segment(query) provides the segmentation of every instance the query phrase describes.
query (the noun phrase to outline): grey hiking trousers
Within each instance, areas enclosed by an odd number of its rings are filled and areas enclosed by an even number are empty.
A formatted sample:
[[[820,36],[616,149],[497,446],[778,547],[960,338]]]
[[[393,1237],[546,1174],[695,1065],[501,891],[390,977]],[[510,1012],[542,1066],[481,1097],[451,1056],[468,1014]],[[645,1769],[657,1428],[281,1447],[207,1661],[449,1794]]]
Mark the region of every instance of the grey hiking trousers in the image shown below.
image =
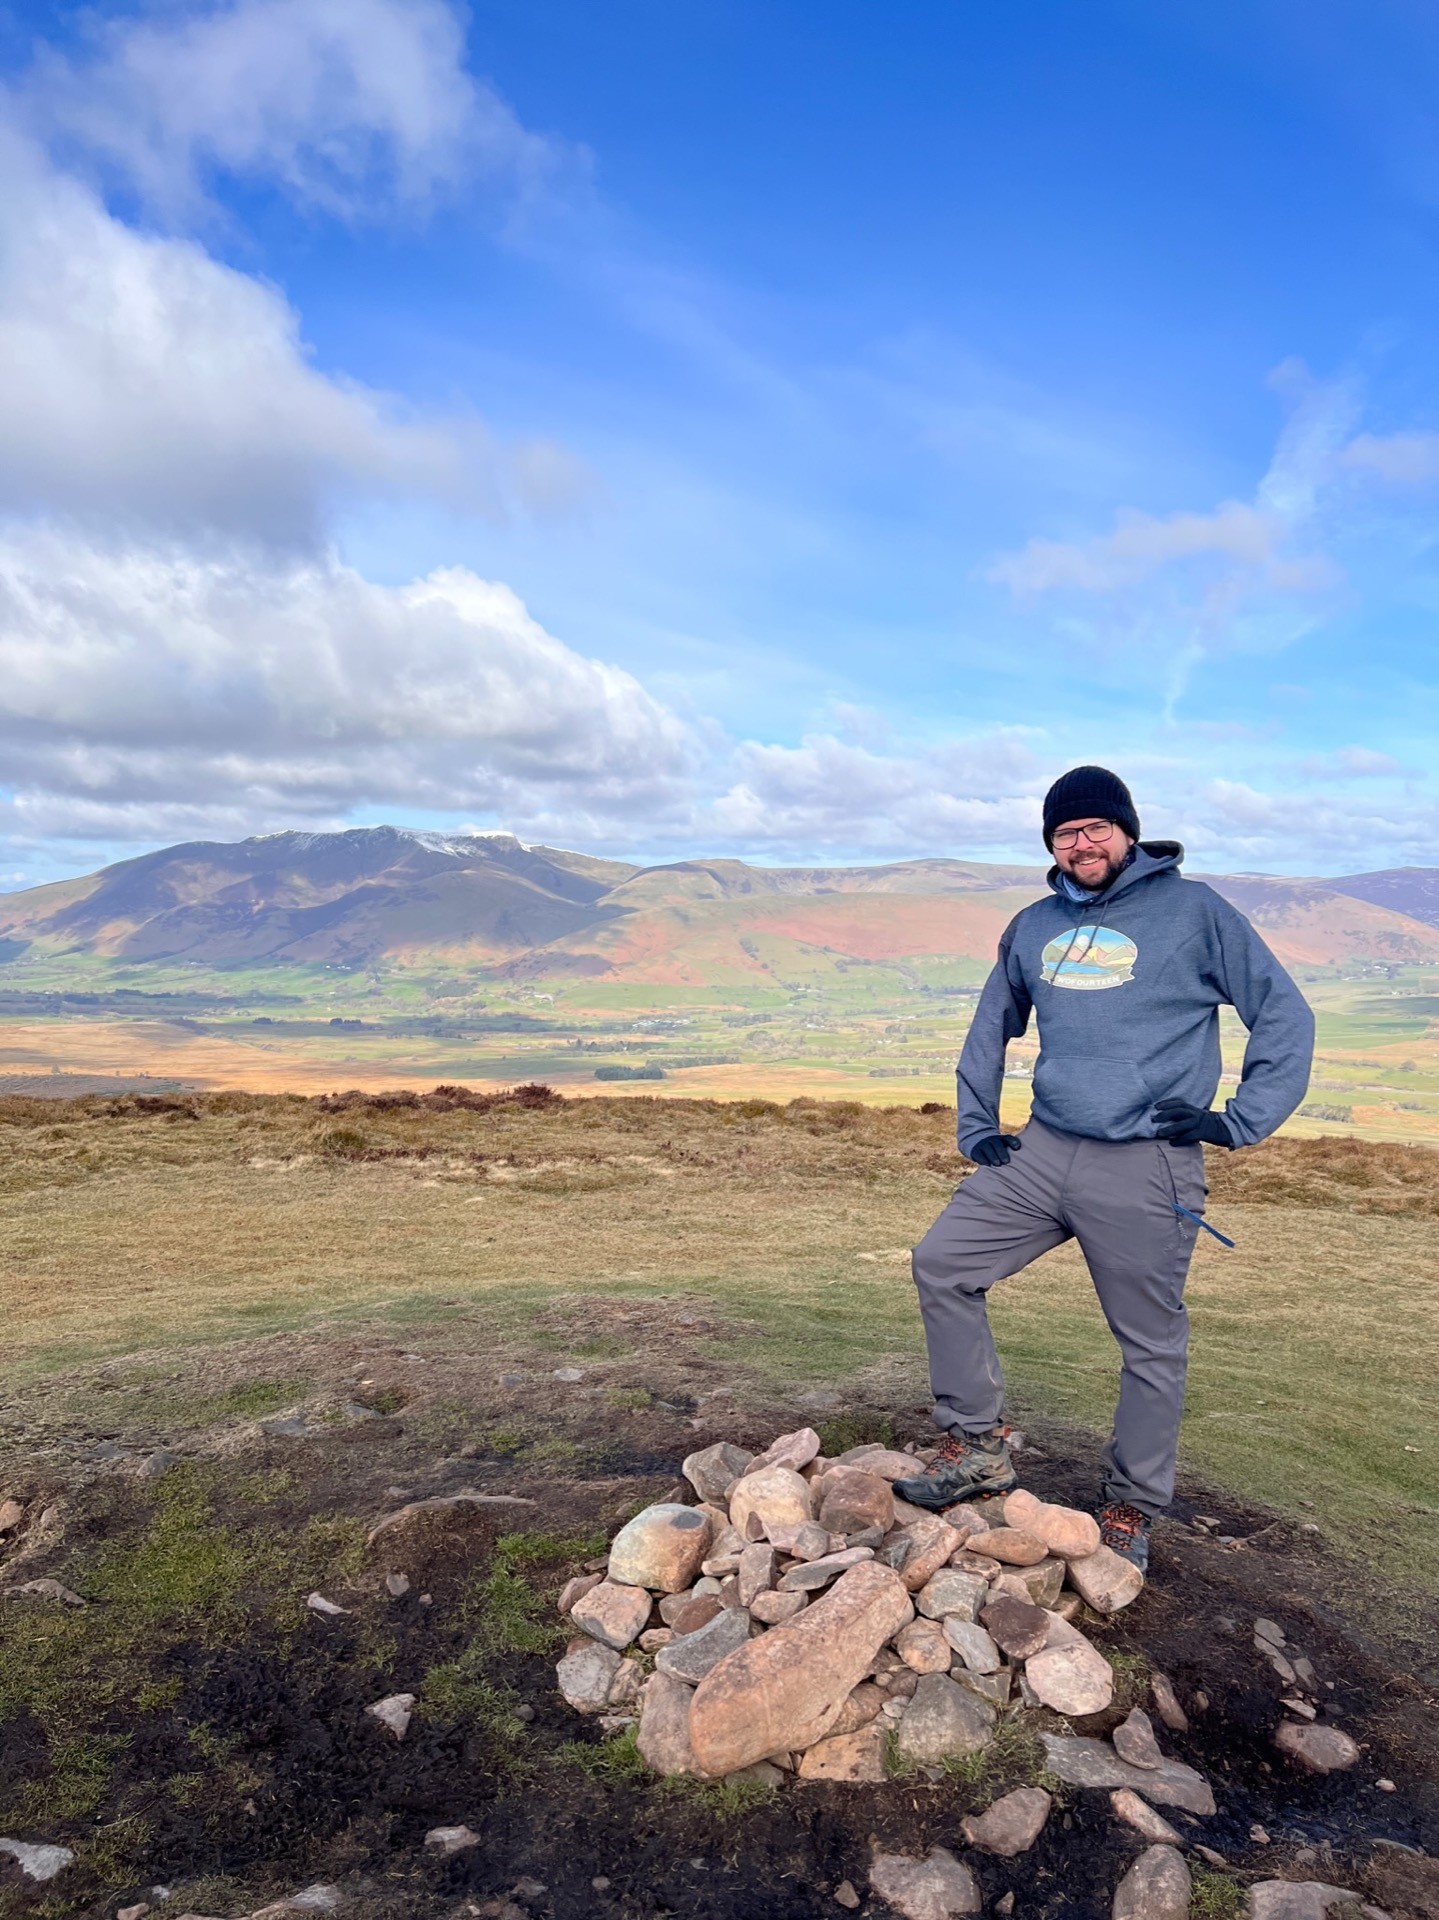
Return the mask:
[[[1073,1237],[1080,1245],[1106,1320],[1121,1349],[1122,1367],[1112,1440],[1106,1454],[1105,1498],[1126,1501],[1152,1516],[1167,1507],[1172,1497],[1186,1370],[1188,1323],[1182,1292],[1199,1227],[1176,1212],[1176,1203],[1202,1214],[1206,1193],[1202,1148],[1156,1141],[1105,1142],[1062,1133],[1031,1120],[1021,1133],[1022,1145],[1002,1168],[978,1168],[964,1183],[913,1253],[913,1269],[926,1333],[936,1425],[946,1430],[989,1431],[1003,1418],[1003,1377],[986,1313],[987,1289]]]

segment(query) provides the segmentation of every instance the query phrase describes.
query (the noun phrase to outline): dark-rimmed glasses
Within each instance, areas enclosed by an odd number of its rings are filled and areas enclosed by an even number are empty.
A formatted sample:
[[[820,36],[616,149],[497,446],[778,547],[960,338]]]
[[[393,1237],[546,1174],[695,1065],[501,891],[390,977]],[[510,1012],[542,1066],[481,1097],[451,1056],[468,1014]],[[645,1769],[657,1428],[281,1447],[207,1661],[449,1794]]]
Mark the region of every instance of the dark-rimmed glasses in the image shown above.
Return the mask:
[[[1052,847],[1068,850],[1076,844],[1081,835],[1091,844],[1102,845],[1110,841],[1115,830],[1115,823],[1108,821],[1102,821],[1075,827],[1058,828],[1052,835]]]

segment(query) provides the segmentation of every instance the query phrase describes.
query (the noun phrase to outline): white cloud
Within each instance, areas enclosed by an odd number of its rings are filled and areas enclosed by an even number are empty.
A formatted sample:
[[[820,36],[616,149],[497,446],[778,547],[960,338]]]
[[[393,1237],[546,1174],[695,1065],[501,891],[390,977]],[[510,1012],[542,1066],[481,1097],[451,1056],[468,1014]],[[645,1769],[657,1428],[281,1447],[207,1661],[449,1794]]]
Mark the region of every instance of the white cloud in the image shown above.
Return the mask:
[[[523,128],[504,100],[465,71],[462,19],[444,0],[236,0],[183,14],[101,21],[81,59],[43,52],[24,84],[25,119],[45,137],[102,162],[128,182],[150,207],[170,216],[192,214],[205,203],[205,179],[215,172],[273,181],[297,201],[333,215],[365,219],[398,207],[413,209],[479,173],[502,181],[522,196],[535,190],[561,162],[561,148]]]
[[[501,513],[513,501],[548,511],[584,481],[578,461],[552,444],[496,446],[477,420],[442,423],[411,419],[393,398],[315,369],[303,342],[297,314],[275,287],[218,262],[191,240],[142,234],[113,217],[88,187],[54,170],[31,144],[0,134],[0,511],[55,511],[116,525],[204,534],[214,531],[291,544],[316,543],[337,495],[430,494],[458,506]]]
[[[683,724],[624,671],[578,655],[541,629],[509,590],[453,568],[397,588],[377,586],[333,561],[267,559],[253,550],[224,557],[96,544],[50,528],[0,536],[0,737],[15,822],[36,831],[94,837],[161,839],[177,824],[219,832],[311,817],[333,821],[358,804],[498,813],[518,829],[556,817],[589,838],[663,819],[685,800],[690,743]]]
[[[1352,471],[1372,473],[1388,483],[1404,486],[1418,486],[1439,479],[1439,434],[1431,431],[1408,431],[1387,435],[1359,434],[1342,451],[1341,464]]]
[[[729,846],[763,849],[838,847],[864,853],[937,853],[970,846],[1007,847],[1039,836],[1039,797],[1047,783],[1029,745],[1018,730],[998,732],[933,748],[882,754],[824,733],[807,736],[798,748],[746,740],[734,751],[731,786],[707,808],[697,825]]]
[[[1390,754],[1351,744],[1326,755],[1308,756],[1301,762],[1300,771],[1307,778],[1321,780],[1344,780],[1403,777],[1407,770]]]
[[[1238,502],[1226,502],[1211,513],[1183,512],[1160,518],[1131,510],[1119,512],[1112,533],[1081,543],[1033,539],[1018,553],[999,557],[985,577],[1025,595],[1064,589],[1103,594],[1140,581],[1173,562],[1203,556],[1219,556],[1252,568],[1270,567],[1284,530],[1275,517]]]

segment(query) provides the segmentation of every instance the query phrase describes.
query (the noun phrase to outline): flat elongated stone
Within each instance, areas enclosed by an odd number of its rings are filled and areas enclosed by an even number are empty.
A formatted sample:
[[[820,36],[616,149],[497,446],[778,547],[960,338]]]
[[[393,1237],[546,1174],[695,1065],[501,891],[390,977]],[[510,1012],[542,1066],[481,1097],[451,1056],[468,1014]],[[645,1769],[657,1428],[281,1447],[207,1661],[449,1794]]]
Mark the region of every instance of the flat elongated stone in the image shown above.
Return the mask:
[[[946,1675],[929,1674],[920,1678],[900,1724],[895,1743],[902,1756],[920,1765],[938,1765],[951,1756],[960,1756],[981,1750],[993,1737],[995,1710],[972,1692],[959,1686]]]
[[[721,1610],[697,1631],[677,1637],[659,1651],[655,1658],[656,1670],[696,1686],[722,1659],[746,1643],[750,1634],[750,1618],[744,1609]]]
[[[753,1462],[754,1456],[745,1449],[727,1442],[720,1442],[692,1453],[683,1461],[681,1470],[701,1501],[723,1506],[730,1485],[744,1474]]]
[[[607,1576],[611,1582],[652,1589],[664,1593],[676,1593],[690,1586],[707,1554],[711,1537],[711,1523],[697,1508],[666,1502],[649,1506],[622,1527],[612,1543]]]
[[[773,1587],[776,1567],[776,1554],[772,1546],[764,1542],[750,1545],[741,1552],[738,1569],[738,1595],[741,1605],[749,1607],[758,1594]]]
[[[39,1843],[30,1843],[10,1838],[0,1838],[0,1851],[13,1858],[27,1877],[38,1882],[49,1881],[74,1861],[75,1853],[64,1846]]]
[[[996,1800],[982,1816],[964,1818],[962,1828],[970,1844],[1006,1859],[1028,1850],[1034,1843],[1046,1822],[1052,1806],[1052,1797],[1039,1788],[1019,1788]]]
[[[801,1528],[813,1520],[811,1487],[797,1472],[785,1465],[772,1465],[751,1473],[740,1480],[731,1495],[730,1510],[732,1523],[747,1540],[756,1538],[749,1527],[752,1519],[758,1523],[760,1534],[778,1545],[783,1536],[777,1530]]]
[[[1183,1836],[1153,1808],[1131,1789],[1119,1788],[1110,1793],[1110,1803],[1116,1817],[1133,1828],[1145,1839],[1156,1844],[1183,1845]]]
[[[774,1466],[782,1466],[797,1472],[815,1460],[820,1455],[821,1445],[818,1433],[813,1429],[806,1427],[777,1437],[752,1463],[746,1472],[750,1476]]]
[[[1083,1558],[1094,1552],[1101,1543],[1100,1529],[1094,1516],[1075,1509],[1041,1501],[1027,1491],[1017,1490],[1004,1499],[1005,1522],[1009,1526],[1021,1529],[1039,1539],[1049,1552],[1065,1559]]]
[[[1119,1726],[1114,1729],[1111,1738],[1118,1754],[1129,1764],[1151,1771],[1162,1764],[1162,1758],[1148,1714],[1136,1706]]]
[[[1008,1527],[988,1529],[984,1537],[984,1550],[987,1556],[1007,1566],[1027,1566],[1035,1564],[1047,1557],[1048,1550],[1043,1542],[1031,1533]]]
[[[1011,1672],[1006,1667],[992,1674],[980,1674],[969,1670],[957,1656],[950,1670],[950,1676],[958,1684],[1000,1709],[1007,1705],[1011,1691]]]
[[[979,1552],[972,1551],[969,1546],[961,1546],[951,1555],[948,1565],[957,1570],[974,1573],[983,1578],[987,1584],[996,1578],[1002,1571],[1000,1563]],[[970,1536],[973,1541],[981,1536]]]
[[[1252,1920],[1327,1920],[1333,1909],[1342,1905],[1352,1906],[1360,1902],[1361,1895],[1326,1883],[1273,1880],[1254,1884],[1249,1888],[1249,1913]],[[1375,1910],[1366,1907],[1366,1914]]]
[[[885,1779],[885,1730],[876,1720],[850,1732],[829,1735],[814,1744],[800,1758],[797,1771],[802,1780],[822,1779],[857,1782],[878,1783]]]
[[[916,1606],[922,1615],[936,1620],[953,1614],[964,1620],[974,1621],[988,1597],[988,1585],[980,1576],[942,1565],[916,1594]]]
[[[1092,1553],[1068,1563],[1067,1579],[1089,1606],[1102,1613],[1113,1613],[1131,1603],[1143,1588],[1145,1578],[1133,1565],[1109,1548],[1102,1545]]]
[[[852,1548],[828,1555],[820,1559],[799,1564],[780,1576],[776,1584],[778,1592],[785,1593],[796,1591],[813,1592],[826,1586],[840,1574],[854,1566],[874,1559],[872,1548]]]
[[[644,1588],[605,1580],[578,1599],[570,1609],[571,1617],[582,1630],[609,1647],[621,1652],[631,1644],[648,1623],[652,1604],[649,1592]]]
[[[1177,1849],[1167,1844],[1148,1847],[1123,1877],[1115,1893],[1112,1909],[1113,1920],[1188,1920],[1192,1885],[1188,1867]]]
[[[1122,1761],[1107,1742],[1087,1736],[1040,1734],[1048,1769],[1066,1783],[1074,1786],[1110,1789],[1127,1786],[1153,1804],[1177,1806],[1196,1815],[1209,1816],[1215,1812],[1214,1796],[1203,1776],[1183,1763],[1169,1757],[1154,1771],[1135,1768]]]
[[[831,1730],[848,1695],[865,1676],[876,1653],[909,1618],[911,1604],[901,1578],[871,1559],[844,1572],[831,1590],[778,1631],[761,1634],[723,1659],[699,1684],[691,1709],[690,1736],[702,1769],[722,1776],[780,1750],[804,1750]]]
[[[723,1610],[719,1596],[714,1594],[686,1595],[684,1605],[671,1612],[668,1622],[676,1636],[695,1634]]]
[[[950,1920],[979,1913],[984,1902],[974,1875],[944,1847],[934,1846],[925,1860],[892,1854],[876,1853],[871,1865],[870,1884],[874,1891],[907,1920]]]
[[[913,1457],[881,1446],[867,1446],[847,1450],[834,1461],[835,1466],[859,1466],[865,1473],[877,1476],[889,1483],[912,1476],[915,1472],[916,1462]]]
[[[1321,1774],[1346,1769],[1357,1761],[1360,1751],[1352,1738],[1340,1729],[1332,1726],[1285,1721],[1275,1730],[1274,1743],[1278,1749],[1306,1771]]]
[[[691,1746],[689,1723],[693,1689],[678,1679],[658,1671],[649,1678],[644,1690],[636,1744],[641,1755],[654,1770],[663,1775],[699,1775],[702,1770]]]

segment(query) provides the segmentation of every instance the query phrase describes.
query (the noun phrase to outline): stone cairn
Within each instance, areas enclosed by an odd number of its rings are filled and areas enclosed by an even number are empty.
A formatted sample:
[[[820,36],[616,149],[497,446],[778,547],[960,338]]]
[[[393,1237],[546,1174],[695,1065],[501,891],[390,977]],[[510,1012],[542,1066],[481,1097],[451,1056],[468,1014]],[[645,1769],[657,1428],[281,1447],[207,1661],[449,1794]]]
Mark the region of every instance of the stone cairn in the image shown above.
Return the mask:
[[[1062,1715],[1091,1715],[1110,1706],[1116,1681],[1109,1661],[1073,1623],[1081,1604],[1108,1615],[1135,1599],[1143,1579],[1129,1563],[1102,1545],[1095,1519],[1020,1491],[932,1515],[895,1496],[892,1483],[921,1469],[924,1458],[871,1444],[823,1459],[818,1434],[808,1428],[780,1436],[758,1457],[728,1442],[708,1446],[683,1462],[698,1504],[663,1502],[646,1508],[618,1531],[605,1567],[569,1582],[559,1607],[579,1631],[557,1666],[566,1701],[610,1732],[636,1725],[639,1752],[658,1773],[724,1778],[881,1781],[890,1745],[902,1769],[937,1774],[947,1760],[981,1751],[993,1739],[1001,1715],[1043,1705]],[[1147,1716],[1137,1712],[1113,1742],[1046,1735],[1047,1766],[1078,1784],[1140,1790],[1146,1798],[1212,1812],[1208,1787],[1194,1771],[1160,1755]],[[1049,1797],[1033,1789],[1031,1813],[1043,1824]]]

